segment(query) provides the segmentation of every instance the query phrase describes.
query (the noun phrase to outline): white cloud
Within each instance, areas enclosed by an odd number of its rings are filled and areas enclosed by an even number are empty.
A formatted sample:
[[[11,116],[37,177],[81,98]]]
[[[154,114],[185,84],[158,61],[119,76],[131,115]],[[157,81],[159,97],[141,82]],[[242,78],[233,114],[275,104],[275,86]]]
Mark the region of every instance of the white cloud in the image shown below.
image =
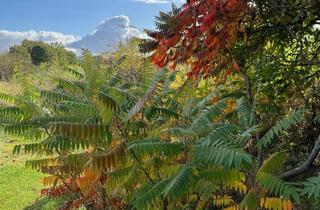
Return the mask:
[[[67,49],[77,53],[78,54],[82,48],[89,49],[92,53],[97,54],[107,51],[113,50],[116,45],[119,41],[127,40],[133,37],[143,37],[147,36],[138,29],[134,27],[130,26],[130,22],[128,17],[123,15],[119,15],[121,16],[116,16],[106,19],[99,24],[94,32],[85,36],[81,38],[73,35],[65,35],[61,33],[57,32],[49,31],[41,31],[37,32],[32,30],[23,32],[15,31],[0,30],[0,53],[5,51],[9,49],[9,47],[15,44],[19,44],[25,39],[37,41],[41,41],[49,43],[60,43],[64,45]]]
[[[31,30],[29,31],[24,31],[22,32],[16,31],[0,30],[0,52],[3,52],[9,49],[9,47],[16,44],[20,44],[22,41],[26,39],[36,41],[41,41],[49,43],[60,43],[64,45],[75,41],[79,39],[79,38],[73,35],[65,35],[61,33],[57,32],[49,31],[39,31],[39,32]]]
[[[120,41],[127,40],[133,37],[142,37],[143,35],[139,29],[130,26],[130,22],[128,17],[123,15],[119,15],[121,16],[116,16],[106,19],[99,24],[94,32],[90,34],[85,36],[79,40],[66,45],[68,48],[79,49],[83,48],[88,49],[92,52],[96,54],[114,49],[115,45]]]

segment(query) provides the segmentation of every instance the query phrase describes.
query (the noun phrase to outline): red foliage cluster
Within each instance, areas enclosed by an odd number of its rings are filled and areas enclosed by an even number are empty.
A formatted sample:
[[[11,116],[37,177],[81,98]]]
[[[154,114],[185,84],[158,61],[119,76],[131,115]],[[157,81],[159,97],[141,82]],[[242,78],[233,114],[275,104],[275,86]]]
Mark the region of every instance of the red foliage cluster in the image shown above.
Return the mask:
[[[41,192],[41,196],[46,196],[55,197],[53,198],[61,197],[63,195],[70,194],[70,192],[65,186],[61,185],[57,186],[55,188],[49,189],[45,188],[47,189],[42,189]]]
[[[191,64],[191,70],[188,74],[189,78],[196,78],[200,75],[208,76],[220,72],[221,69],[227,69],[227,74],[234,70],[238,71],[239,67],[235,60],[228,53],[231,47],[233,47],[238,39],[238,35],[241,31],[241,20],[248,8],[248,0],[190,0],[182,6],[177,14],[171,15],[171,22],[175,24],[168,30],[161,30],[154,32],[149,32],[148,35],[156,40],[156,44],[151,42],[155,51],[152,56],[152,60],[155,65],[161,68],[167,65],[174,70],[178,62]]]
[[[112,206],[116,209],[123,209],[125,205],[121,197],[111,196],[107,198],[103,194],[103,186],[105,185],[106,179],[103,173],[99,173],[96,171],[86,169],[82,174],[75,179],[69,178],[56,179],[60,176],[53,176],[45,177],[43,180],[44,185],[54,185],[54,188],[46,188],[41,190],[41,196],[46,196],[56,198],[67,195],[70,199],[57,209],[60,210],[78,209],[84,205],[91,205],[95,209],[104,209],[105,204],[107,203]],[[113,141],[112,145],[117,146],[122,142],[117,141]]]

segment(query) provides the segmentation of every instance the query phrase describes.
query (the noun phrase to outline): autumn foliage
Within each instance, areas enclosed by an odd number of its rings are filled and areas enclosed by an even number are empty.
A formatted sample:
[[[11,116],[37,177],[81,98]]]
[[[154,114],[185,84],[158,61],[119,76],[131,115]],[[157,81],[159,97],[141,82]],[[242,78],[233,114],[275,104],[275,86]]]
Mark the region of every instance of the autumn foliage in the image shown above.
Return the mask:
[[[153,51],[152,58],[153,63],[160,68],[169,65],[171,69],[175,69],[177,63],[184,63],[191,64],[191,70],[188,74],[189,78],[196,78],[200,75],[204,76],[215,75],[224,70],[226,71],[224,76],[228,76],[233,71],[239,71],[239,66],[236,60],[229,53],[230,48],[234,46],[240,35],[245,36],[241,20],[244,16],[249,8],[247,0],[190,0],[180,8],[173,7],[171,14],[161,13],[157,20],[158,31],[147,31],[148,35],[154,39],[146,41],[141,46],[142,51]]]

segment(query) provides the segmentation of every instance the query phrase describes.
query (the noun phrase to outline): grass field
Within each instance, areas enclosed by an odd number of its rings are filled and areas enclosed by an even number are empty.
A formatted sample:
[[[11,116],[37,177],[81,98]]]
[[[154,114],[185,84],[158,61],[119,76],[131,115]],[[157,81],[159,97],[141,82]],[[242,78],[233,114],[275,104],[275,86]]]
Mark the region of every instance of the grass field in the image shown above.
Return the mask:
[[[38,172],[28,169],[24,167],[24,161],[31,157],[23,155],[13,156],[12,154],[12,150],[15,144],[21,143],[21,141],[13,139],[7,136],[0,132],[0,210],[20,210],[34,202],[39,195],[40,190],[42,186],[40,181],[42,174]]]
[[[43,187],[41,183],[41,177],[43,177],[43,174],[39,172],[25,168],[25,161],[31,158],[30,156],[22,155],[15,155],[14,157],[12,153],[14,145],[21,143],[23,143],[23,141],[15,139],[4,134],[0,131],[0,210],[20,210],[24,209],[29,210],[53,210],[57,208],[57,205],[64,201],[58,200],[54,200],[46,198],[40,198],[40,191]]]
[[[26,141],[11,137],[0,131],[0,210],[20,210],[24,209],[29,210],[55,210],[64,200],[54,200],[47,198],[40,198],[40,191],[43,187],[41,183],[41,178],[43,174],[39,172],[25,168],[25,161],[31,158],[29,155],[13,155],[12,152],[15,145],[20,144],[27,143]],[[0,81],[0,93],[9,93],[14,95],[19,93],[20,89],[19,85],[13,82]],[[0,103],[0,107],[5,104]]]
[[[10,166],[1,167],[0,172],[0,210],[19,210],[24,208],[29,205],[34,201],[35,201],[39,194],[39,190],[41,189],[41,185],[39,182],[41,174],[36,172],[25,169],[22,165]]]

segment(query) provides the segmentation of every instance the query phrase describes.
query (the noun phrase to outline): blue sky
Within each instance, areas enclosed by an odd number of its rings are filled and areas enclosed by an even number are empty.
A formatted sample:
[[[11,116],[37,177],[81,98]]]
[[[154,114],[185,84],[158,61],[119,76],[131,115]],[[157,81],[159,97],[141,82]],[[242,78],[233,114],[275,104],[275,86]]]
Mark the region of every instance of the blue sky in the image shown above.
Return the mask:
[[[71,34],[81,36],[92,32],[99,23],[106,18],[118,15],[125,15],[129,17],[131,25],[135,26],[141,29],[145,28],[150,29],[154,29],[154,16],[157,15],[160,10],[167,11],[170,9],[170,3],[147,3],[142,1],[156,1],[154,0],[142,0],[138,1],[128,0],[0,0],[0,29],[12,31],[25,31],[29,30],[42,31],[53,31],[60,32],[64,34]],[[159,2],[164,0],[155,0]]]

